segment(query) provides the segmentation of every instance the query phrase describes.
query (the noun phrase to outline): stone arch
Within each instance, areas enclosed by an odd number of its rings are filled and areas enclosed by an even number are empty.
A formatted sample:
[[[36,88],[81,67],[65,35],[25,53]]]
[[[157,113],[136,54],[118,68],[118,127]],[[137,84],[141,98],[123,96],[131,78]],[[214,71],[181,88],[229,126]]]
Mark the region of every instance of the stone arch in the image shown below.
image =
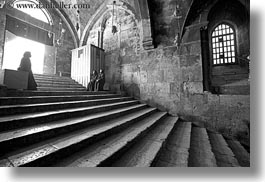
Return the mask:
[[[123,3],[119,8],[124,10],[129,13],[134,15],[138,22],[141,28],[142,39],[142,43],[145,50],[146,49],[154,48],[153,44],[153,40],[151,32],[151,25],[149,11],[147,0],[135,0],[136,4],[138,7],[136,10],[130,5],[128,3],[124,2]],[[112,1],[105,1],[96,12],[92,18],[90,20],[86,26],[80,41],[80,46],[82,46],[86,44],[90,31],[98,19],[99,18],[108,11],[108,7],[106,6]],[[136,12],[140,11],[139,12],[139,13]]]
[[[109,11],[107,12],[103,15],[103,17],[101,21],[101,26],[104,30],[105,29],[106,23],[110,16],[111,16]]]
[[[206,23],[208,22],[208,18],[210,13],[213,12],[213,7],[220,1],[218,0],[199,0],[201,1],[192,0],[190,4],[190,8],[189,8],[184,21],[181,33],[182,37],[183,36],[185,32],[185,27],[189,26],[193,22],[196,17],[200,17],[200,23]],[[248,0],[230,0],[233,2],[237,2],[244,6],[246,11],[247,11],[249,15],[250,11],[250,4]]]
[[[111,31],[110,29],[111,25],[106,23],[111,23],[112,21],[111,16],[112,18],[112,10],[108,8],[107,12],[106,10],[102,16],[94,23],[89,32],[89,36],[85,43],[84,44],[90,43],[96,45],[98,45],[102,49],[105,44],[105,38],[107,37],[108,41],[110,37],[105,35],[106,31],[108,32],[107,34]],[[127,11],[123,8],[117,8],[115,11],[119,12],[119,16],[124,18],[128,16],[130,16],[132,21],[131,20],[131,24],[133,24],[134,29],[136,32],[139,38],[139,44],[138,49],[138,51],[140,46],[141,48],[140,42],[141,38],[140,37],[140,31],[139,22],[135,17],[134,13]],[[114,25],[117,26],[117,30],[118,32],[115,36],[117,40],[114,47],[113,45],[112,48],[117,47],[115,48],[119,48],[122,40],[121,35],[123,31],[126,31],[126,29],[123,29],[123,23],[121,25],[117,23],[116,18],[114,21]],[[110,50],[105,47],[106,48],[105,52],[106,51]],[[107,39],[106,42],[108,42]]]
[[[71,34],[72,37],[74,41],[75,48],[77,48],[79,44],[79,41],[78,34],[75,28],[70,19],[66,13],[66,12],[61,9],[54,8],[56,12],[66,25]],[[39,0],[39,2],[44,4],[48,4],[51,2],[47,0]],[[59,5],[55,0],[51,0],[51,1],[55,6],[59,7]],[[2,8],[4,9],[8,8],[6,3],[5,6]],[[49,9],[45,9],[50,15]]]
[[[75,48],[77,48],[79,44],[79,40],[77,31],[76,31],[75,27],[67,14],[64,10],[55,8],[55,10],[66,25],[71,34],[72,37],[74,41]],[[55,0],[51,0],[51,2],[57,6],[58,8],[59,6],[59,5]],[[44,3],[50,3],[46,0],[39,0]]]
[[[48,9],[44,8],[39,8],[41,9],[33,9],[36,11],[41,12],[43,16],[42,17],[41,19],[39,16],[35,16],[34,18],[38,19],[44,22],[50,24],[48,25],[52,25],[54,24],[53,19],[51,15],[51,14]],[[12,7],[13,7],[18,10],[19,10],[21,9],[17,8],[17,5],[15,5],[21,3],[21,1],[19,0],[15,0],[10,2],[9,3],[10,6],[12,3]],[[32,4],[37,5],[39,4],[39,1],[37,0],[26,0],[24,1]],[[29,14],[31,16],[32,16],[28,11],[24,11],[24,13]],[[20,11],[23,11],[23,7],[22,10]],[[44,16],[46,18],[43,18]]]

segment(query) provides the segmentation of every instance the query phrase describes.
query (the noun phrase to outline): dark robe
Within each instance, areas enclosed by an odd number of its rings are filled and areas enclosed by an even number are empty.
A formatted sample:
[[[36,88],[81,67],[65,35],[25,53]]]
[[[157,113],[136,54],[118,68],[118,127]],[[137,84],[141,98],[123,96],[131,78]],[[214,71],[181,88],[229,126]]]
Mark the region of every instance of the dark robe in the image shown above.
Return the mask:
[[[20,71],[24,71],[29,73],[28,78],[28,90],[37,90],[37,85],[34,78],[31,68],[31,62],[29,58],[24,58],[24,56],[21,60],[20,66],[19,66],[18,70]]]
[[[105,82],[105,77],[104,73],[100,73],[98,76],[98,78],[95,83],[95,91],[103,91],[103,89]]]
[[[96,74],[92,74],[90,81],[88,84],[87,89],[87,91],[94,91],[95,89],[95,83],[97,79],[98,75]]]

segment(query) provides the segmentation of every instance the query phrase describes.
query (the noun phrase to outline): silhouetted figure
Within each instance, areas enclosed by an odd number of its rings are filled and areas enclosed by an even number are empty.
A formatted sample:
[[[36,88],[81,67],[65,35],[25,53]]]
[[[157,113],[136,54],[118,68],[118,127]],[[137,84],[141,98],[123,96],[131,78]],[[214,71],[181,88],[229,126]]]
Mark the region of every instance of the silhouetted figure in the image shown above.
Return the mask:
[[[94,91],[95,89],[95,83],[98,77],[98,74],[96,70],[94,70],[91,76],[90,82],[89,82],[87,87],[87,91]]]
[[[20,65],[18,69],[20,71],[24,71],[29,73],[28,78],[28,90],[37,90],[37,85],[34,78],[31,68],[31,62],[30,60],[31,56],[31,52],[27,52],[29,51],[25,52],[22,59],[21,60]]]
[[[103,89],[105,82],[105,75],[103,70],[101,69],[100,68],[100,72],[97,79],[95,83],[95,91],[103,91]]]

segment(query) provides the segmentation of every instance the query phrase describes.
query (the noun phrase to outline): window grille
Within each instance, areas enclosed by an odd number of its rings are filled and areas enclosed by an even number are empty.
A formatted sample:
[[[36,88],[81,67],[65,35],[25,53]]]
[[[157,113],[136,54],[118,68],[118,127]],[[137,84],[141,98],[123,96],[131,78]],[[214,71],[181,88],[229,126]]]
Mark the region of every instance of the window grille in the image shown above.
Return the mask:
[[[236,52],[235,37],[235,33],[232,27],[226,24],[221,24],[217,26],[212,33],[212,51],[213,61],[213,65],[217,65],[234,64],[236,63]]]

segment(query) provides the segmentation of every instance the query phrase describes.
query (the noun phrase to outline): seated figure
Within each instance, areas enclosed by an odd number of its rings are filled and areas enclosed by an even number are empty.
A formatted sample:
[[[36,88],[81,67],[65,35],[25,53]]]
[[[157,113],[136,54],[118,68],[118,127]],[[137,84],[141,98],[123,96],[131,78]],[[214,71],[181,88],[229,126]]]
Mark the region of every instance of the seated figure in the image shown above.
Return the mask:
[[[90,82],[89,82],[87,87],[87,91],[94,91],[95,89],[95,83],[98,77],[98,74],[96,70],[94,70],[91,76]]]
[[[97,79],[95,83],[95,91],[103,91],[103,89],[105,82],[105,77],[104,72],[101,68],[100,71],[100,72]]]

